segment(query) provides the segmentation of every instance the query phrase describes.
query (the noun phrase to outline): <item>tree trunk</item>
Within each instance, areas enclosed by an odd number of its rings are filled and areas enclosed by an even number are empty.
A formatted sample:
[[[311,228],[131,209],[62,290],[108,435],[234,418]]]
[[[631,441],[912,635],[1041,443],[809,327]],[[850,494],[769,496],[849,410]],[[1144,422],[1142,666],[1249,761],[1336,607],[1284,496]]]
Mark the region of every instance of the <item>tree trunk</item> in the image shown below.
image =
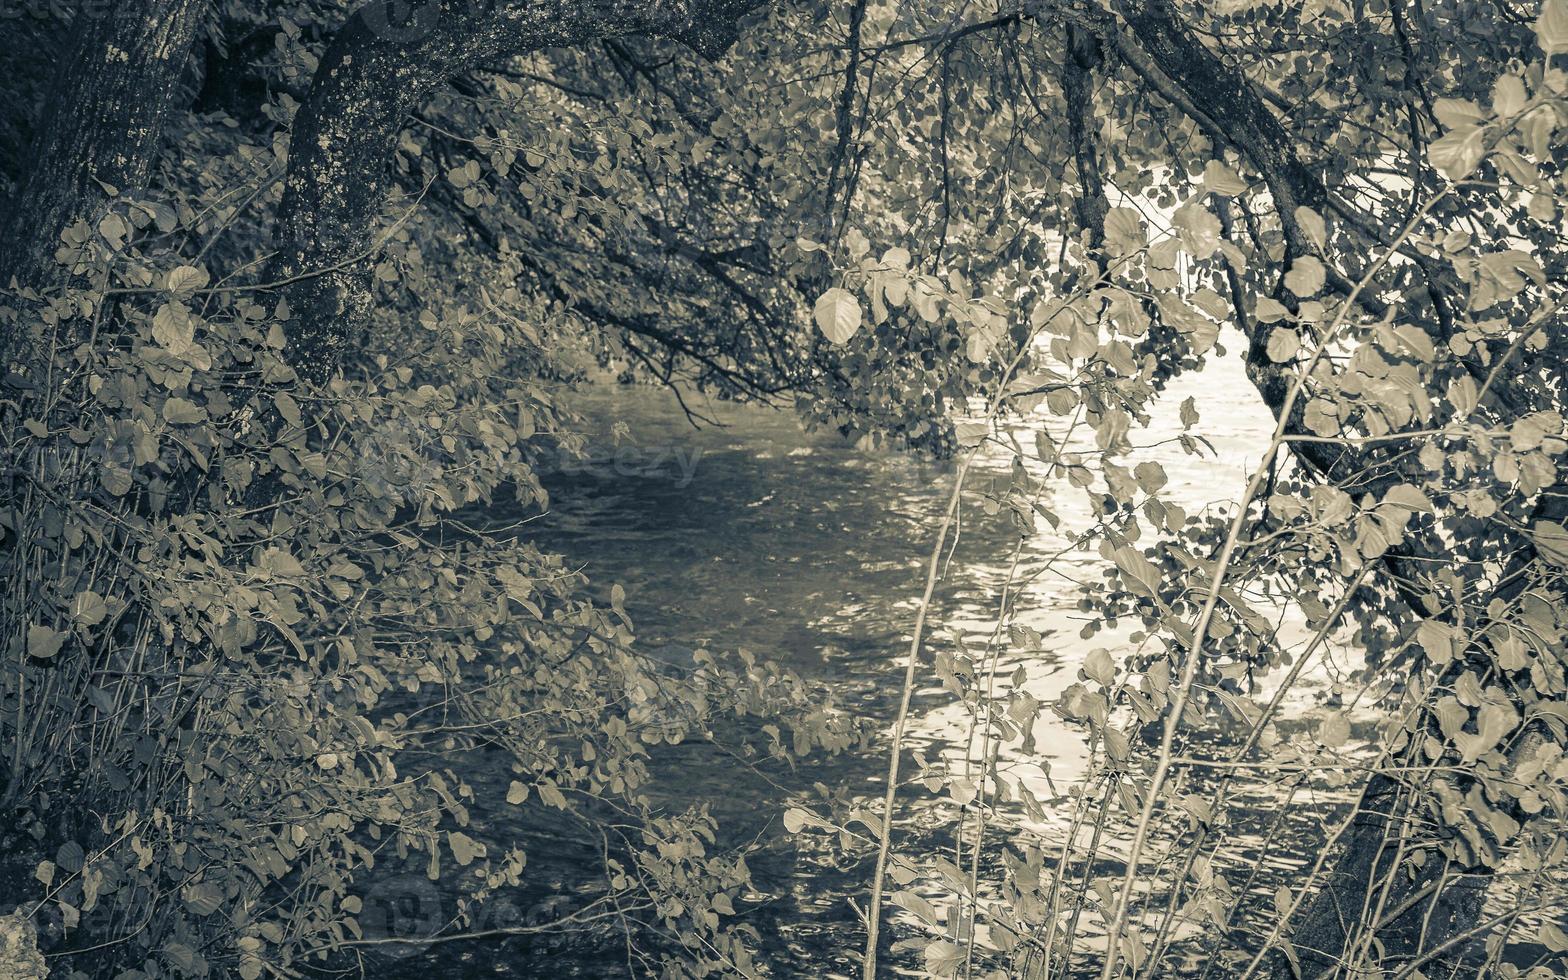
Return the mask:
[[[1309,980],[1330,974],[1357,952],[1387,962],[1411,961],[1478,923],[1492,875],[1463,873],[1450,867],[1434,853],[1413,875],[1396,866],[1400,837],[1413,833],[1406,825],[1420,816],[1407,814],[1407,801],[1398,783],[1377,773],[1369,781],[1326,880],[1300,914],[1291,933],[1302,979]],[[1297,974],[1282,956],[1274,961],[1273,975],[1284,980]],[[1445,961],[1438,959],[1428,971],[1432,975],[1448,975]],[[1465,951],[1457,948],[1447,959],[1458,963]],[[1370,921],[1381,905],[1381,924]],[[1369,936],[1377,939],[1376,947],[1367,945]]]
[[[1065,28],[1065,47],[1061,80],[1074,165],[1080,184],[1080,192],[1074,199],[1074,206],[1080,226],[1087,235],[1087,250],[1098,274],[1104,271],[1104,225],[1109,206],[1100,169],[1100,160],[1094,136],[1095,116],[1093,101],[1094,74],[1102,62],[1101,41],[1092,33],[1069,23]]]
[[[29,157],[27,175],[17,186],[0,225],[0,284],[43,289],[63,282],[68,274],[53,258],[63,230],[81,218],[94,225],[111,194],[140,190],[146,183],[206,4],[205,0],[141,0],[135,3],[84,3],[73,24],[75,43],[59,65]]]
[[[1419,869],[1395,866],[1400,836],[1421,837],[1420,826],[1433,824],[1433,813],[1412,812],[1397,780],[1375,772],[1368,782],[1325,881],[1301,912],[1290,937],[1300,958],[1300,975],[1308,980],[1331,973],[1349,952],[1348,943],[1363,943],[1368,930],[1378,941],[1377,957],[1385,962],[1412,961],[1477,927],[1496,870],[1492,867],[1456,868],[1431,851]],[[1491,601],[1510,604],[1532,583],[1526,567],[1540,559],[1533,542],[1526,535],[1498,578],[1505,584],[1491,594]],[[1530,524],[1568,520],[1568,497],[1543,493],[1532,510]],[[1456,658],[1437,681],[1449,685],[1467,668],[1485,671],[1496,655],[1473,647],[1466,657]],[[1540,743],[1540,733],[1527,728],[1512,744],[1508,754],[1515,765],[1535,752]],[[1463,944],[1435,960],[1426,973],[1439,977],[1461,966],[1470,946]],[[1384,882],[1391,882],[1379,922],[1363,921],[1377,902],[1366,900],[1381,890]],[[1297,972],[1281,957],[1274,959],[1272,974],[1278,980],[1293,980]]]
[[[1268,184],[1288,241],[1300,251],[1304,239],[1293,212],[1302,205],[1325,212],[1327,196],[1322,180],[1302,163],[1289,134],[1244,78],[1219,59],[1190,32],[1169,0],[1123,0],[1117,8],[1157,69],[1183,92],[1201,117],[1195,120],[1221,134],[1221,142],[1234,144],[1253,162]]]
[[[499,57],[622,35],[656,35],[683,41],[705,55],[716,56],[735,40],[737,19],[762,0],[689,0],[683,3],[645,4],[624,0],[524,2],[445,0],[417,5],[379,0],[355,10],[322,58],[309,94],[294,121],[288,171],[275,229],[277,251],[266,279],[283,283],[293,320],[289,334],[288,361],[303,378],[318,382],[331,377],[368,320],[372,305],[371,259],[378,246],[376,225],[392,188],[386,165],[398,134],[410,113],[444,81]]]

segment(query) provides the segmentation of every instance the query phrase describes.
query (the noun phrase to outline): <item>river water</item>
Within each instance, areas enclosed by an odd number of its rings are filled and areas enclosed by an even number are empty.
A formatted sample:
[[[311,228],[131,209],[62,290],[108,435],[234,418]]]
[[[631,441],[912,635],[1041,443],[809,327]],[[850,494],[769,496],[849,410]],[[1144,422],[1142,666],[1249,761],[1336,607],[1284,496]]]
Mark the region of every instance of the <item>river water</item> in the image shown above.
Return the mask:
[[[545,475],[553,509],[525,532],[585,570],[602,595],[619,583],[644,650],[747,649],[797,672],[885,730],[893,714],[928,554],[953,474],[947,467],[851,446],[834,432],[805,433],[790,413],[730,403],[692,402],[722,424],[694,429],[672,394],[661,388],[588,385],[573,402],[586,421],[589,453]],[[863,907],[869,875],[865,860],[846,860],[812,837],[783,834],[779,819],[790,800],[811,798],[818,783],[869,801],[880,800],[885,772],[885,741],[870,749],[757,774],[701,742],[653,750],[672,807],[708,803],[731,841],[759,841],[749,861],[757,887],[741,914],[764,936],[758,962],[773,977],[856,976],[863,931],[849,900]],[[1170,479],[1168,497],[1194,513],[1235,500],[1269,439],[1273,421],[1246,380],[1234,352],[1166,392],[1151,429],[1133,435],[1142,457],[1160,460]],[[1116,633],[1081,639],[1080,584],[1097,582],[1106,564],[1096,550],[1070,550],[1069,534],[1088,525],[1092,515],[1082,491],[1065,487],[1048,505],[1063,517],[1060,531],[1044,524],[1023,543],[1017,618],[1045,636],[1044,652],[1027,657],[1028,692],[1048,704],[1073,680],[1090,649],[1116,644]],[[381,964],[373,975],[467,977],[502,975],[621,976],[628,968],[620,938],[561,932],[438,946]],[[984,644],[992,628],[1016,533],[1007,519],[968,505],[933,607],[933,644],[956,632]],[[486,836],[532,838],[526,886],[478,924],[502,927],[573,909],[597,872],[592,846],[509,825],[516,817],[475,808],[475,823]],[[1060,836],[1071,804],[1061,796],[1083,773],[1087,755],[1082,734],[1045,712],[1035,728],[1036,750],[1027,757],[1007,746],[1002,761],[1048,805],[1044,822],[1014,812],[992,839],[995,847],[1020,828],[1046,841]],[[914,704],[911,743],[932,758],[963,759],[969,723],[965,710],[923,674]],[[904,797],[895,822],[895,850],[918,855],[946,845],[952,829],[919,788]],[[1178,404],[1193,396],[1213,454],[1185,455],[1175,443]],[[1294,856],[1243,850],[1231,856],[1240,866],[1265,860],[1278,873],[1298,867],[1311,842],[1300,842]],[[1308,677],[1290,711],[1309,712],[1339,668],[1332,663]],[[976,486],[1011,467],[1013,454],[996,446],[969,481]],[[483,799],[504,796],[507,776],[500,766],[490,786],[483,771],[471,776]],[[1032,444],[1031,426],[1061,424],[1044,416],[1015,423],[1025,447]],[[1264,795],[1243,800],[1262,820],[1279,801]],[[1287,637],[1293,633],[1289,610],[1279,610]],[[498,523],[519,516],[497,508]],[[894,948],[892,962],[911,962]]]

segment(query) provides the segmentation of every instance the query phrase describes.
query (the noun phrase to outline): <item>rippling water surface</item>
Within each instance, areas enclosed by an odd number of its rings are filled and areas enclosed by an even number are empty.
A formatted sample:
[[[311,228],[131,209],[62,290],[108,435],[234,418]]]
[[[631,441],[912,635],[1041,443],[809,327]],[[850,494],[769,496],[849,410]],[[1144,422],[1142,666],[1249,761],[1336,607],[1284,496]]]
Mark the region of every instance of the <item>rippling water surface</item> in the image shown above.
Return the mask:
[[[928,552],[952,476],[949,468],[855,448],[833,433],[805,434],[791,414],[729,403],[700,405],[723,424],[694,430],[670,392],[605,384],[584,389],[575,405],[589,422],[590,456],[546,476],[553,509],[525,532],[586,570],[601,593],[619,583],[643,647],[678,657],[693,647],[752,650],[824,685],[842,705],[886,725],[893,713]],[[662,789],[674,807],[707,802],[721,821],[725,842],[761,842],[749,861],[758,889],[744,914],[765,938],[759,959],[773,976],[856,976],[862,932],[849,899],[863,905],[868,869],[782,833],[778,820],[786,801],[820,783],[879,800],[886,763],[882,748],[755,774],[704,743],[655,749]],[[1169,497],[1192,513],[1235,499],[1268,440],[1273,423],[1231,354],[1166,393],[1152,428],[1133,437],[1170,475]],[[1098,581],[1104,563],[1095,550],[1070,551],[1066,534],[1087,524],[1091,513],[1081,491],[1065,489],[1049,505],[1064,517],[1060,532],[1045,525],[1024,543],[1018,618],[1046,635],[1045,653],[1029,656],[1027,688],[1041,701],[1053,701],[1092,647],[1115,645],[1115,634],[1080,640],[1079,583]],[[625,951],[618,941],[547,934],[439,947],[383,965],[388,976],[625,975]],[[936,640],[953,631],[984,643],[992,628],[1014,536],[1007,520],[966,506],[958,542],[946,564],[933,615]],[[528,886],[486,922],[532,921],[551,906],[569,912],[598,859],[591,843],[523,827],[530,842]],[[1057,798],[1033,832],[1059,839],[1071,806],[1059,796],[1082,774],[1087,755],[1081,735],[1048,714],[1036,725],[1037,756],[1003,758],[1041,799]],[[913,743],[931,757],[964,758],[967,715],[926,676],[914,704]],[[951,838],[928,798],[906,798],[896,821],[896,848],[919,854]],[[1177,404],[1190,394],[1203,415],[1199,430],[1217,451],[1202,458],[1184,455],[1175,443]],[[477,810],[475,824],[498,840],[517,833],[508,814]],[[1261,829],[1284,801],[1265,792],[1241,799]],[[998,447],[974,482],[1005,474],[1012,455]],[[468,776],[498,800],[509,776],[503,771]],[[1037,424],[1062,434],[1059,420],[1040,418],[1016,425],[1027,447]],[[1230,857],[1242,867],[1261,858],[1245,834]],[[1269,857],[1275,873],[1300,866],[1301,842],[1296,853]],[[1303,708],[1332,672],[1332,665],[1303,688]],[[417,904],[432,886],[411,884]],[[517,517],[498,507],[498,523]],[[1015,812],[1009,826],[1028,823]]]

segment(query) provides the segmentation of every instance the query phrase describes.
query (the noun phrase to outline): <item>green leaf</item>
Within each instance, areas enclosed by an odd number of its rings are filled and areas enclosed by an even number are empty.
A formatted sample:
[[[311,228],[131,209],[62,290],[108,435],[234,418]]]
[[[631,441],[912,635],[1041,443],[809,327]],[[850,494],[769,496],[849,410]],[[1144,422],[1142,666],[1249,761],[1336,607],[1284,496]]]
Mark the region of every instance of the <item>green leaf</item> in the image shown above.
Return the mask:
[[[1272,362],[1281,363],[1294,359],[1301,348],[1301,343],[1299,335],[1296,330],[1288,327],[1279,327],[1271,331],[1267,344],[1267,354]]]
[[[1222,230],[1219,220],[1208,209],[1194,201],[1178,209],[1172,217],[1173,226],[1177,229],[1183,248],[1196,259],[1207,259],[1217,250]]]
[[[1309,241],[1321,249],[1326,247],[1327,241],[1327,234],[1324,220],[1320,214],[1311,208],[1300,206],[1295,209],[1294,216],[1295,220]]]
[[[1544,0],[1536,24],[1536,35],[1542,50],[1549,55],[1568,50],[1568,0]]]
[[[1430,499],[1424,491],[1414,485],[1401,483],[1390,488],[1382,500],[1386,504],[1413,512],[1434,513],[1435,509]]]
[[[1157,567],[1147,560],[1140,551],[1129,545],[1124,545],[1112,551],[1112,559],[1123,573],[1124,583],[1134,591],[1153,597],[1157,596],[1162,576]]]
[[[194,342],[194,323],[188,311],[180,304],[164,303],[153,317],[152,332],[154,340],[171,353],[177,356],[185,354]]]
[[[927,899],[912,891],[900,890],[888,896],[889,902],[916,915],[928,925],[935,926],[940,924],[941,918],[935,908]],[[902,877],[908,880],[914,880],[914,875],[908,871],[895,867],[891,875],[897,880]]]
[[[512,780],[509,785],[508,791],[506,797],[506,803],[513,805],[518,805],[524,802],[528,795],[528,787],[520,781]]]
[[[1433,707],[1433,712],[1438,721],[1440,731],[1450,739],[1460,732],[1469,718],[1469,711],[1453,695],[1444,695]]]
[[[128,234],[129,230],[121,216],[115,212],[110,212],[99,221],[98,228],[99,233],[113,245],[118,246],[121,240]]]
[[[27,637],[27,652],[30,656],[41,659],[52,659],[59,651],[67,638],[68,634],[43,625],[35,624],[29,626]]]
[[[1434,102],[1433,111],[1445,129],[1455,129],[1485,122],[1486,115],[1476,103],[1468,99],[1440,98]]]
[[[128,492],[133,486],[133,480],[130,472],[124,468],[105,461],[99,468],[99,475],[100,483],[107,492],[114,496],[121,496]]]
[[[558,809],[565,810],[567,806],[566,798],[559,788],[552,782],[547,779],[537,784],[535,788],[541,799],[546,803]]]
[[[1500,118],[1510,117],[1522,110],[1528,98],[1523,80],[1516,74],[1503,74],[1498,77],[1493,86],[1492,105],[1493,115]]]
[[[274,403],[279,413],[289,425],[299,428],[302,424],[302,416],[297,402],[287,391],[278,391],[274,397]]]
[[[1158,462],[1146,461],[1136,465],[1134,469],[1134,476],[1141,489],[1148,494],[1154,494],[1167,483],[1168,477],[1162,466]]]
[[[1435,620],[1425,620],[1417,627],[1416,640],[1431,662],[1439,666],[1447,665],[1455,656],[1457,632],[1452,626]]]
[[[1548,920],[1541,923],[1538,934],[1538,941],[1546,948],[1554,953],[1568,952],[1568,936],[1554,921]]]
[[[1211,350],[1218,337],[1218,324],[1194,310],[1174,294],[1161,292],[1156,301],[1164,320],[1188,338],[1194,354],[1201,355]]]
[[[850,227],[844,235],[844,240],[848,253],[852,258],[859,259],[869,253],[870,243],[866,237],[859,229]]]
[[[1053,439],[1042,425],[1035,433],[1035,440],[1036,454],[1041,461],[1048,464],[1056,463],[1059,451]]]
[[[1467,375],[1461,375],[1450,381],[1447,392],[1447,398],[1453,407],[1456,418],[1463,419],[1472,413],[1478,404],[1479,390],[1474,380]]]
[[[1314,296],[1323,288],[1325,281],[1325,271],[1321,262],[1313,256],[1300,256],[1295,259],[1285,277],[1285,284],[1293,293],[1302,298]]]
[[[454,188],[463,189],[472,185],[480,178],[481,173],[478,161],[470,160],[461,166],[450,168],[445,175]]]
[[[1356,545],[1361,555],[1368,559],[1380,558],[1396,541],[1387,526],[1373,514],[1364,514],[1356,521]]]
[[[827,290],[817,301],[814,308],[814,316],[817,326],[830,342],[837,345],[843,345],[854,335],[861,325],[863,314],[858,300],[845,289],[834,287]]]
[[[1283,916],[1291,907],[1293,894],[1289,887],[1282,885],[1275,891],[1273,897],[1274,909],[1279,915]]]
[[[1271,323],[1290,316],[1289,309],[1277,301],[1268,296],[1261,296],[1257,298],[1254,314],[1258,321],[1264,323]]]
[[[989,434],[990,428],[987,423],[978,421],[958,422],[953,429],[960,445],[965,448],[972,448],[981,444]]]
[[[486,856],[487,848],[484,843],[475,840],[464,833],[455,831],[448,831],[448,843],[454,859],[459,866],[467,866],[477,858]]]
[[[1545,411],[1531,414],[1515,421],[1509,431],[1510,442],[1516,452],[1525,452],[1539,448],[1547,437],[1553,437],[1562,435],[1564,422],[1562,417],[1557,411]]]
[[[1110,449],[1124,441],[1130,428],[1131,419],[1127,412],[1113,406],[1102,414],[1094,426],[1097,443],[1103,449]]]
[[[1477,714],[1477,732],[1473,734],[1460,732],[1453,736],[1454,743],[1460,749],[1462,760],[1467,763],[1473,763],[1482,755],[1489,751],[1514,730],[1520,718],[1510,705],[1497,701],[1489,701],[1482,705]]]
[[[1532,526],[1531,536],[1537,552],[1545,561],[1558,566],[1568,566],[1568,529],[1563,524],[1549,521],[1539,521]]]
[[[261,562],[261,567],[276,576],[284,578],[301,578],[306,574],[305,569],[301,562],[289,552],[280,548],[269,548],[264,551]]]
[[[1431,363],[1436,355],[1435,344],[1425,331],[1408,324],[1399,324],[1392,329],[1404,350],[1423,363]]]
[[[955,944],[946,940],[936,940],[926,946],[923,956],[925,969],[928,974],[937,977],[949,977],[954,975],[961,969],[965,959],[963,950]]]
[[[1144,248],[1147,238],[1142,217],[1137,210],[1127,207],[1114,207],[1109,210],[1104,221],[1104,229],[1107,247],[1114,255],[1123,256]]]
[[[1101,648],[1096,648],[1089,653],[1085,659],[1082,669],[1086,677],[1107,688],[1112,684],[1115,674],[1114,662],[1108,650]]]
[[[199,883],[187,887],[183,893],[184,902],[187,908],[197,916],[205,917],[212,914],[222,907],[225,901],[225,895],[222,889],[211,883]]]
[[[182,265],[170,270],[165,281],[165,288],[171,293],[183,298],[192,295],[195,291],[206,287],[211,278],[205,268],[187,265]]]
[[[102,596],[91,590],[84,590],[73,597],[70,607],[70,614],[75,625],[86,627],[96,626],[106,618],[108,611],[106,603]]]
[[[170,423],[190,425],[199,424],[207,421],[208,417],[205,409],[186,399],[176,396],[165,400],[162,410],[163,417]]]
[[[1484,128],[1478,125],[1470,125],[1451,130],[1429,147],[1429,155],[1434,164],[1451,180],[1458,181],[1469,175],[1479,163],[1484,153]]]
[[[162,951],[164,959],[187,975],[196,976],[205,976],[210,969],[206,960],[192,947],[182,942],[172,941],[163,946]]]
[[[1336,403],[1325,398],[1315,396],[1310,400],[1304,413],[1304,422],[1314,434],[1325,437],[1337,436],[1341,430],[1339,407]]]
[[[1228,166],[1218,160],[1211,160],[1206,164],[1202,179],[1204,188],[1211,193],[1223,196],[1236,196],[1246,191],[1248,184],[1234,173]]]
[[[173,231],[178,225],[178,216],[176,211],[166,203],[160,202],[143,202],[138,205],[151,216],[158,230],[166,234]]]
[[[974,779],[966,777],[955,776],[950,779],[948,787],[949,796],[960,806],[966,806],[975,800],[978,792],[978,786]]]

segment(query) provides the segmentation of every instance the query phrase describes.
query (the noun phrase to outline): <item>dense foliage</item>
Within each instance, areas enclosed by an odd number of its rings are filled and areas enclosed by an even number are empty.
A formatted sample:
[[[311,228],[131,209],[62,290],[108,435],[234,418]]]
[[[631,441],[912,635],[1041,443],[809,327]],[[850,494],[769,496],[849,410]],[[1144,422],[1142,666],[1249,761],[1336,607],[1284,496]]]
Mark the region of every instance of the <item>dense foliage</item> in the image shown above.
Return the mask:
[[[1200,968],[1237,976],[1557,975],[1568,939],[1548,913],[1561,896],[1568,704],[1565,658],[1564,205],[1568,2],[1133,0],[1007,4],[670,4],[223,2],[86,3],[72,12],[14,1],[4,9],[9,113],[0,132],[10,199],[0,251],[4,500],[0,502],[0,747],[10,886],[62,970],[102,976],[296,976],[305,965],[353,963],[367,882],[409,866],[465,895],[458,933],[524,872],[527,852],[470,834],[473,760],[511,770],[505,802],[603,841],[595,888],[557,929],[611,922],[628,936],[628,969],[674,975],[755,974],[744,855],[720,850],[707,812],[671,806],[650,783],[650,755],[740,717],[752,751],[784,760],[853,746],[865,729],[798,679],[739,650],[672,665],[639,651],[621,592],[479,517],[502,494],[534,514],[549,506],[535,464],[574,441],[558,392],[593,368],[791,406],[810,424],[960,461],[915,625],[882,813],[830,793],[781,821],[872,863],[865,972],[876,976],[885,897],[925,926],[898,930],[933,975],[1166,975],[1181,925],[1199,925]],[[1058,531],[1106,559],[1106,580],[1085,589],[1086,635],[1117,630],[1054,706],[1035,700],[1025,682],[1042,645],[1005,588],[984,650],[927,638],[933,583],[959,520],[1061,524],[1051,494],[1087,493],[1094,521]],[[1180,413],[1184,451],[1202,452],[1202,405],[1160,406],[1168,384],[1235,340],[1278,427],[1237,507],[1222,515],[1184,513],[1137,436],[1158,409]],[[1284,771],[1356,788],[1360,804],[1328,818],[1318,866],[1262,908],[1226,868],[1229,799]],[[1328,711],[1310,732],[1280,730],[1282,696],[1326,642],[1352,632],[1368,657],[1340,693],[1381,720],[1353,739],[1349,711]],[[1048,710],[1083,728],[1095,763],[1062,800],[1040,800],[997,761]],[[900,753],[912,688],[929,669],[970,712],[976,748],[960,767]],[[899,852],[892,806],[913,781],[954,807],[959,860]],[[970,460],[999,446],[1018,455],[1010,486],[967,485]],[[1308,638],[1292,646],[1268,611],[1287,601],[1305,617]]]

